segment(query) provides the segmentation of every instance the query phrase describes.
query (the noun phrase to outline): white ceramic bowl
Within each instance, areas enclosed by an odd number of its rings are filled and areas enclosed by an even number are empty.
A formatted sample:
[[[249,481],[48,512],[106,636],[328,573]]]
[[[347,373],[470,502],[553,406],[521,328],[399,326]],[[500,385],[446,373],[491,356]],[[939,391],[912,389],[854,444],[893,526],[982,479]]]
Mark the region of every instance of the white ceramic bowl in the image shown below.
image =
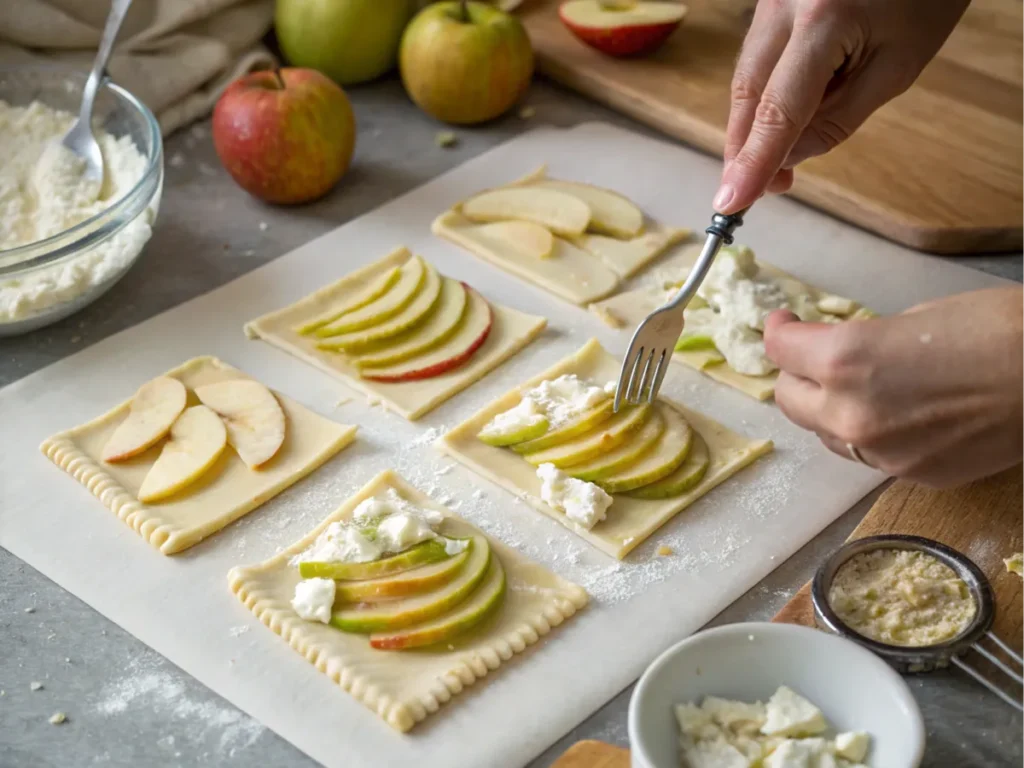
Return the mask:
[[[819,706],[835,730],[864,730],[872,736],[872,749],[866,762],[874,768],[918,768],[924,752],[925,730],[921,713],[906,683],[890,666],[867,650],[850,641],[810,628],[786,624],[749,623],[729,625],[701,632],[670,648],[652,663],[641,678],[630,702],[628,726],[633,768],[678,768],[678,728],[672,706],[712,695],[744,701],[766,701],[780,684],[789,686]]]

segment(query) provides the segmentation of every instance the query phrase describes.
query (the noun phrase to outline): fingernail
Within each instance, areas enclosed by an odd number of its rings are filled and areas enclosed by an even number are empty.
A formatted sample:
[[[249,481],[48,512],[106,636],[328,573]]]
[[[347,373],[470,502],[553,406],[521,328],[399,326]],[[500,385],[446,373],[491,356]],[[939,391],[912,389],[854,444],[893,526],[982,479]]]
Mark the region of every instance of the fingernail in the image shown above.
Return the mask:
[[[735,191],[732,185],[728,184],[723,184],[718,191],[714,199],[713,204],[714,208],[719,212],[723,212],[726,207],[731,203],[735,196]]]

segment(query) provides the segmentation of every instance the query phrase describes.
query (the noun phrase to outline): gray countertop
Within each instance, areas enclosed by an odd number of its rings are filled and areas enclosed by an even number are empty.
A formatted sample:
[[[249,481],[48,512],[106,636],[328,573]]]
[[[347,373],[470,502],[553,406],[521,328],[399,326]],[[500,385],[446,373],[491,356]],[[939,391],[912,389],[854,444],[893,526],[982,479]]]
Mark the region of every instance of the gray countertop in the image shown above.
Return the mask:
[[[513,115],[480,129],[458,131],[459,146],[445,150],[434,145],[439,126],[411,106],[397,81],[387,80],[350,91],[360,128],[354,167],[335,191],[315,204],[294,208],[269,208],[248,197],[223,173],[214,153],[206,122],[177,133],[166,142],[166,183],[158,226],[140,261],[117,286],[88,309],[58,324],[20,338],[0,340],[0,386],[8,384],[104,338],[222,284],[370,210],[528,128],[546,124],[566,127],[598,119],[647,132],[630,121],[543,82],[535,84],[528,100],[538,111],[528,122]],[[314,762],[103,617],[5,551],[0,554],[0,767],[126,765],[314,766]],[[958,673],[935,673],[909,679],[929,726],[926,767],[1022,765],[1022,718]],[[873,497],[860,503],[721,615],[714,623],[769,619],[810,576],[823,555],[846,537],[869,507]],[[533,767],[549,766],[574,741],[590,737],[625,745],[629,690],[625,690],[539,757]],[[1019,256],[969,256],[955,261],[1020,281],[1023,267]],[[57,710],[67,713],[67,722],[58,728],[47,721]]]

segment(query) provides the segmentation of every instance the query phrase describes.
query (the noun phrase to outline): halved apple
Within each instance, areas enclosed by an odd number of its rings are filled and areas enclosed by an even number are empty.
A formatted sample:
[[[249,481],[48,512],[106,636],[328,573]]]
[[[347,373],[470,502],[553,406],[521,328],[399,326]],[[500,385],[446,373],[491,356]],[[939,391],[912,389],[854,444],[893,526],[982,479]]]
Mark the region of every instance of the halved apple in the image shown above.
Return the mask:
[[[197,405],[184,410],[171,427],[170,438],[144,479],[138,493],[139,502],[150,503],[163,500],[196,481],[213,466],[227,445],[227,432],[223,421],[213,410],[204,405]]]
[[[473,594],[453,610],[435,619],[394,632],[370,634],[370,647],[382,650],[402,650],[448,642],[490,617],[502,604],[506,589],[506,579],[504,571],[497,557],[492,555],[486,575]]]
[[[504,241],[508,248],[517,252],[528,258],[546,259],[552,257],[555,251],[555,238],[549,230],[539,224],[529,221],[509,221],[490,222],[477,230],[485,236]]]
[[[710,464],[710,458],[706,443],[698,433],[694,431],[692,446],[684,462],[674,471],[656,482],[635,489],[629,492],[628,496],[644,499],[660,499],[677,496],[694,487],[702,480]]]
[[[613,415],[613,400],[610,398],[575,418],[545,433],[540,437],[511,445],[512,449],[518,453],[533,453],[562,443],[587,432],[597,427]]]
[[[450,338],[439,346],[419,356],[392,366],[382,367],[365,367],[360,370],[360,376],[370,380],[384,382],[400,382],[426,379],[441,375],[466,363],[486,341],[493,327],[494,317],[491,307],[478,293],[467,286],[469,302],[460,326]]]
[[[422,323],[391,339],[387,339],[369,350],[352,356],[351,362],[359,368],[390,365],[401,362],[435,347],[450,337],[459,326],[468,304],[468,289],[458,281],[445,277],[442,281],[441,289],[435,309]]]
[[[596,482],[608,493],[619,493],[629,491],[658,481],[676,470],[685,460],[692,446],[694,432],[680,412],[660,400],[655,406],[666,422],[666,428],[655,445],[637,461],[613,474],[607,476]]]
[[[441,292],[442,278],[433,266],[427,265],[424,280],[415,297],[395,314],[381,321],[351,332],[334,334],[317,344],[318,348],[327,350],[347,352],[372,347],[382,341],[390,339],[412,328],[431,314],[436,307]],[[326,336],[326,331],[333,326],[324,326],[315,333]]]
[[[428,272],[428,265],[418,256],[414,256],[401,266],[398,280],[381,295],[358,309],[343,315],[331,322],[319,326],[312,331],[316,336],[327,337],[355,331],[378,324],[400,312],[419,292]]]
[[[329,578],[339,580],[369,580],[399,573],[450,558],[442,541],[432,539],[420,543],[400,553],[379,560],[367,562],[327,562],[307,561],[299,563],[299,573],[304,578]]]
[[[609,476],[636,461],[656,444],[666,427],[665,420],[656,409],[639,430],[615,449],[605,452],[586,462],[570,465],[564,468],[565,473],[578,479],[590,482]]]
[[[341,581],[336,584],[336,599],[348,603],[369,602],[375,599],[400,597],[432,591],[452,581],[459,573],[468,561],[472,547],[472,540],[467,540],[468,547],[461,552],[442,561],[405,571],[399,574],[374,579],[357,581]]]
[[[569,0],[560,6],[559,15],[565,26],[583,42],[604,53],[613,56],[630,56],[650,53],[661,45],[680,24],[688,9],[680,3],[643,0],[628,2],[621,0]]]
[[[165,376],[160,376],[142,385],[132,399],[128,415],[115,430],[103,448],[102,459],[108,462],[121,461],[140,454],[155,444],[168,433],[185,408],[187,399],[187,390],[180,380]]]
[[[644,217],[642,211],[633,203],[623,196],[610,190],[582,183],[552,179],[544,179],[530,184],[529,187],[551,189],[573,195],[586,203],[591,212],[591,218],[587,228],[589,231],[618,238],[635,238],[642,232],[644,225]]]
[[[251,469],[256,469],[271,460],[277,453],[285,439],[286,427],[285,415],[273,392],[256,380],[236,379],[200,386],[195,389],[195,394],[203,404],[215,411],[225,422],[229,444],[233,447],[243,462]]]
[[[330,624],[346,632],[365,633],[394,630],[432,619],[451,609],[470,596],[486,575],[491,557],[491,550],[485,536],[473,536],[468,560],[456,578],[439,589],[425,594],[334,611]]]
[[[460,210],[465,217],[476,222],[494,222],[510,220],[520,220],[538,224],[559,235],[568,236],[580,235],[586,230],[591,218],[590,207],[578,197],[552,189],[536,189],[512,186],[490,190],[478,194],[461,204]]]
[[[523,458],[535,467],[549,462],[559,468],[585,462],[620,445],[645,424],[652,411],[651,406],[643,404],[635,407],[626,407],[593,430],[576,438],[537,452],[523,454]]]
[[[390,289],[398,280],[401,274],[401,268],[396,266],[389,269],[372,280],[362,289],[341,303],[335,306],[317,318],[298,327],[296,331],[301,334],[307,334],[322,326],[327,324],[350,312],[359,309],[380,297]]]

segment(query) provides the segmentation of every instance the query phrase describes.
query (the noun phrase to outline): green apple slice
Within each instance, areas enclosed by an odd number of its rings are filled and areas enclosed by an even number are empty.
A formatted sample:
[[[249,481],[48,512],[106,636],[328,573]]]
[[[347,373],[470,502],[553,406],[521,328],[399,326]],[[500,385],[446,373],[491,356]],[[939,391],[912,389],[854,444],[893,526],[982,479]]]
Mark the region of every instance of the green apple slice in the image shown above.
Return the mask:
[[[617,193],[603,188],[581,183],[549,179],[545,179],[528,185],[535,188],[551,189],[569,194],[580,199],[590,208],[591,214],[588,230],[622,239],[635,237],[641,234],[644,226],[644,218],[640,209],[628,199]]]
[[[589,482],[602,479],[633,463],[656,444],[665,428],[665,420],[656,408],[641,428],[618,447],[595,457],[589,461],[564,467],[564,471],[572,477]]]
[[[710,464],[710,459],[706,443],[700,435],[694,431],[693,442],[689,455],[680,467],[657,482],[632,490],[628,495],[636,498],[654,500],[677,496],[694,487],[702,480]]]
[[[543,450],[524,454],[523,458],[535,466],[550,462],[559,468],[587,461],[620,445],[643,426],[650,416],[652,409],[650,405],[645,404],[633,407],[626,407],[593,430],[578,437]]]
[[[441,344],[454,333],[464,315],[468,301],[468,293],[466,287],[458,281],[445,277],[442,281],[440,293],[435,311],[430,314],[424,322],[391,339],[382,342],[382,346],[353,356],[352,361],[358,368],[392,365],[406,360],[429,350]]]
[[[386,293],[399,279],[401,272],[401,268],[396,266],[379,275],[361,290],[340,305],[336,305],[319,317],[296,328],[297,333],[308,334],[316,329],[337,319],[343,315],[363,307]]]
[[[602,479],[597,482],[607,493],[619,493],[629,491],[658,481],[676,470],[685,460],[691,448],[694,433],[689,424],[679,411],[663,402],[659,402],[655,405],[667,424],[665,429],[656,444],[637,461],[623,469]]]
[[[399,573],[432,563],[444,560],[448,558],[444,543],[437,540],[430,540],[420,543],[400,553],[374,561],[366,562],[324,562],[308,561],[299,563],[299,573],[304,578],[320,577],[341,580],[368,580]]]
[[[544,434],[540,437],[512,445],[512,449],[519,453],[529,453],[545,449],[571,439],[595,428],[613,416],[613,402],[610,398],[590,410]]]
[[[365,349],[386,339],[390,339],[413,327],[422,321],[436,309],[441,290],[442,279],[436,269],[428,265],[425,277],[420,289],[414,298],[395,314],[385,318],[380,322],[345,333],[328,334],[327,329],[333,326],[326,326],[315,332],[318,336],[331,336],[318,344],[318,348],[335,351],[348,352]]]
[[[703,333],[697,332],[688,334],[684,331],[675,344],[675,351],[716,349],[714,341],[712,337]]]
[[[351,603],[371,601],[376,598],[393,598],[428,592],[444,585],[453,580],[467,563],[472,547],[472,540],[466,540],[468,546],[463,551],[442,561],[414,568],[395,575],[386,576],[376,579],[357,581],[341,581],[336,584],[336,600]]]
[[[477,437],[486,444],[497,447],[505,447],[535,439],[545,434],[550,426],[547,418],[543,416],[538,416],[536,421],[509,429],[486,426],[478,433]]]
[[[502,604],[506,589],[506,577],[498,558],[492,555],[487,573],[472,595],[453,610],[434,619],[396,632],[370,634],[370,647],[383,650],[402,650],[449,642],[494,614]]]
[[[331,621],[332,625],[344,631],[358,633],[367,633],[396,630],[432,619],[450,610],[468,598],[486,575],[491,555],[490,545],[484,536],[473,536],[469,558],[457,577],[441,588],[424,594],[334,611]]]
[[[414,256],[401,266],[398,280],[383,294],[367,304],[332,321],[316,328],[313,332],[317,337],[327,337],[359,330],[377,324],[401,311],[419,292],[427,276],[428,266],[419,256]]]
[[[588,205],[576,196],[552,189],[544,189],[517,187],[505,187],[482,192],[472,197],[460,205],[461,214],[472,221],[484,223],[511,220],[522,220],[541,225],[558,235],[569,236],[581,235],[586,229],[591,219],[591,211]]]

